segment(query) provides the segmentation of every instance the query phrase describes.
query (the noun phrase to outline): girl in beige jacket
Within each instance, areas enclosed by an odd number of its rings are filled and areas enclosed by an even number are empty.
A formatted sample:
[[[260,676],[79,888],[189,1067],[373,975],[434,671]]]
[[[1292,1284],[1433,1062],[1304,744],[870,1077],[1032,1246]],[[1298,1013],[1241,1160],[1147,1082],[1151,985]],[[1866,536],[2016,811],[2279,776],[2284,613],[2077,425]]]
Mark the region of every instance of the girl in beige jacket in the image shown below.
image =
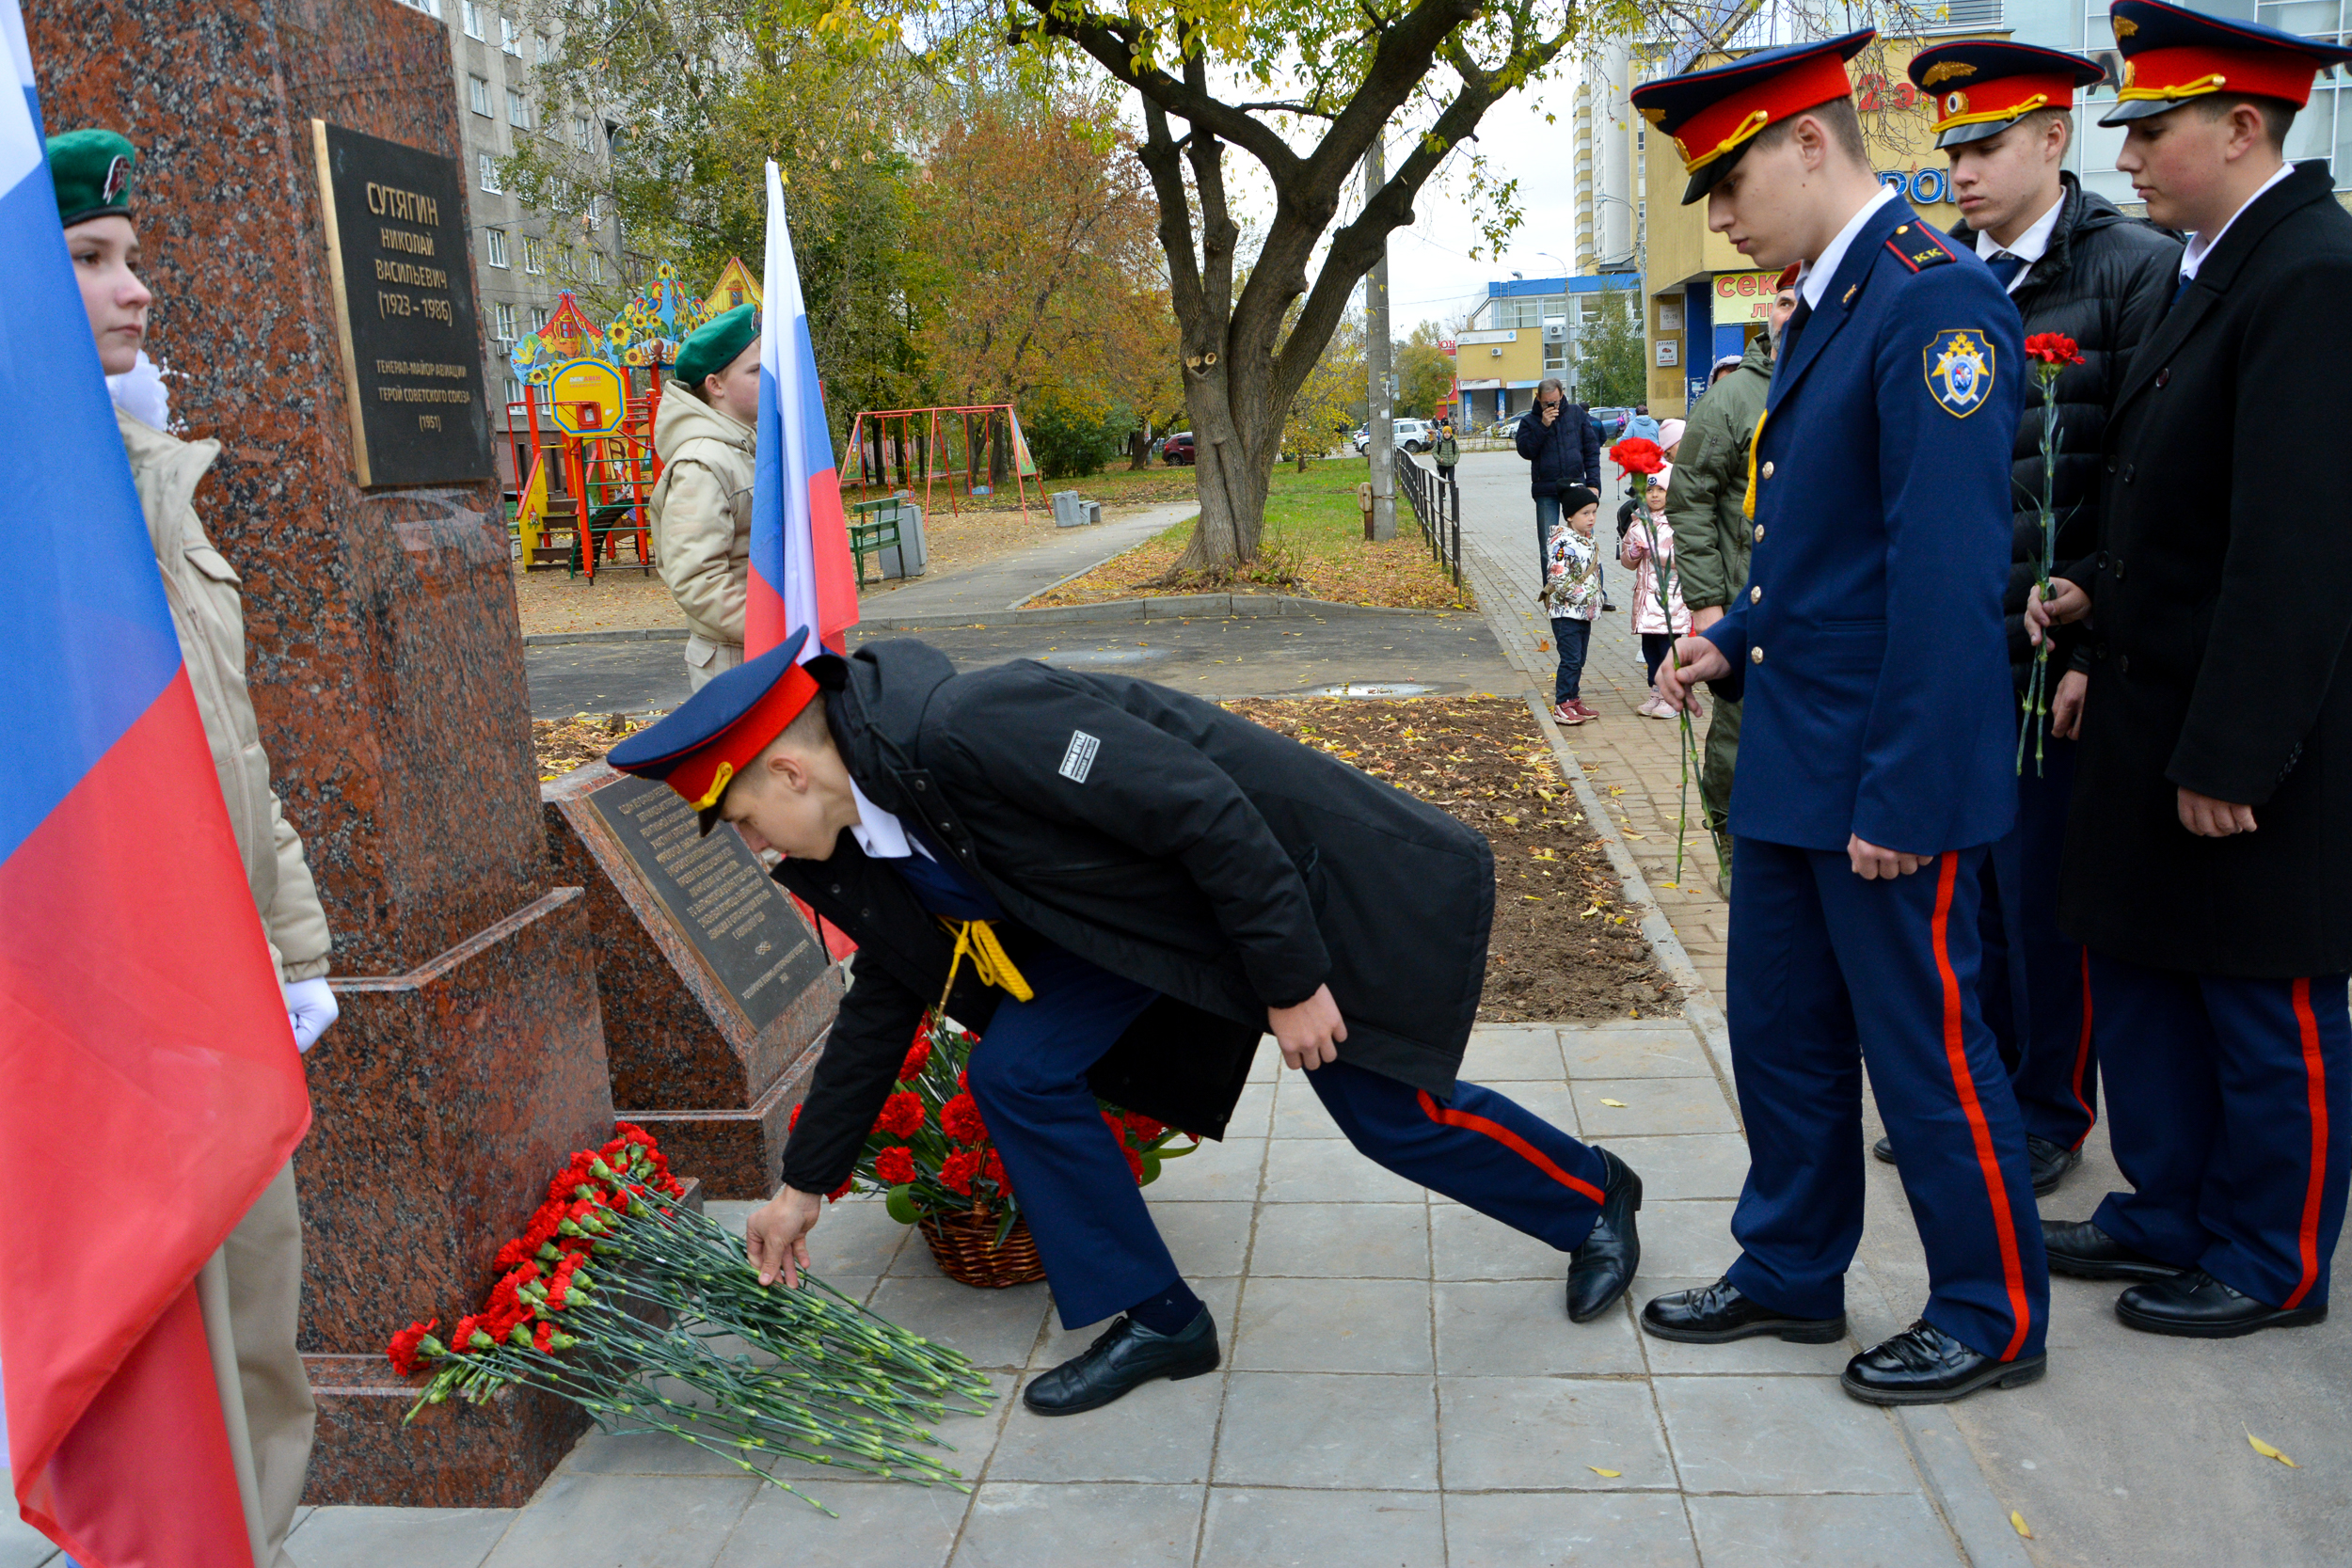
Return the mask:
[[[657,565],[690,626],[686,656],[691,690],[742,662],[759,379],[758,325],[755,308],[745,304],[696,330],[681,347],[674,378],[659,404],[654,447],[665,467],[649,500]]]

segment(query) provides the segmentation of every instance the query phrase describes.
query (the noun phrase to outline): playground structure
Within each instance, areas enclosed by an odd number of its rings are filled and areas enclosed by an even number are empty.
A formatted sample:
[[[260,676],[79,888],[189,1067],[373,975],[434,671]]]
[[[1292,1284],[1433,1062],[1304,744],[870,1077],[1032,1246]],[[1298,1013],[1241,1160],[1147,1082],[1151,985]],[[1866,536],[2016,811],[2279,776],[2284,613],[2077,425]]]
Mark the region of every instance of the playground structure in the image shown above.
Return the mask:
[[[951,515],[960,515],[959,494],[965,499],[991,496],[999,471],[1009,476],[1015,483],[1025,523],[1029,519],[1025,483],[1040,476],[1011,404],[861,411],[851,422],[842,473],[845,488],[854,474],[861,512],[871,504],[868,490],[878,487],[909,497],[919,481],[925,515],[931,513],[935,489],[944,483]]]
[[[516,474],[522,483],[516,523],[525,568],[561,565],[592,580],[602,566],[654,569],[648,501],[662,467],[652,442],[666,367],[675,363],[680,344],[708,316],[707,302],[679,288],[675,266],[664,262],[646,290],[631,298],[616,320],[600,328],[567,290],[546,325],[517,341],[510,354],[526,395],[508,406],[507,431]],[[739,261],[731,260],[723,277],[750,280]]]

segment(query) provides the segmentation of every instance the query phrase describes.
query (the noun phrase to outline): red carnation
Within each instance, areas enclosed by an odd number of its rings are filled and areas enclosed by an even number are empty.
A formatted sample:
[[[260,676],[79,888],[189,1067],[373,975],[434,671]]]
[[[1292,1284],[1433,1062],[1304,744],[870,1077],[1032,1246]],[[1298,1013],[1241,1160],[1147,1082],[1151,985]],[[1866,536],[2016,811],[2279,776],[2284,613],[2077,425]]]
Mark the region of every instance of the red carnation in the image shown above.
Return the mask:
[[[2076,342],[2062,333],[2042,333],[2029,336],[2024,341],[2024,349],[2027,358],[2053,366],[2065,366],[2086,363]]]
[[[1613,462],[1626,470],[1654,475],[1666,466],[1663,451],[1655,441],[1643,437],[1630,437],[1619,441],[1611,448],[1609,455]]]
[[[411,1375],[417,1369],[420,1347],[438,1323],[437,1318],[429,1321],[413,1323],[394,1336],[389,1348],[389,1357],[396,1371],[403,1376]]]
[[[1009,1180],[998,1153],[993,1149],[986,1152],[983,1158],[982,1176],[1001,1192],[1009,1195],[1011,1190]]]
[[[854,1175],[845,1178],[838,1187],[826,1195],[827,1202],[836,1202],[849,1194],[852,1187],[854,1180]]]
[[[1158,1138],[1167,1131],[1166,1124],[1137,1113],[1126,1113],[1122,1119],[1129,1132],[1147,1145]]]
[[[983,1173],[984,1157],[977,1150],[961,1149],[949,1154],[941,1166],[940,1179],[943,1184],[960,1195],[969,1196],[974,1180]]]
[[[903,1141],[911,1138],[924,1124],[926,1117],[925,1108],[920,1099],[912,1092],[900,1091],[888,1096],[875,1124],[875,1131]]]
[[[450,1346],[453,1351],[461,1354],[470,1353],[473,1348],[472,1341],[481,1325],[481,1320],[469,1314],[459,1321],[451,1338]]]
[[[1141,1185],[1144,1175],[1144,1167],[1141,1154],[1136,1149],[1121,1143],[1120,1149],[1136,1182]]]
[[[962,1093],[947,1101],[942,1108],[940,1115],[941,1126],[951,1137],[963,1144],[978,1144],[986,1141],[988,1134],[977,1102],[969,1093]]]
[[[898,1073],[898,1081],[904,1083],[914,1082],[928,1064],[932,1050],[927,1035],[919,1033],[905,1056]]]
[[[803,1104],[795,1104],[790,1111],[787,1120],[787,1132],[797,1131],[797,1123],[803,1108]]]
[[[538,1323],[534,1331],[532,1340],[534,1348],[543,1354],[550,1353],[552,1337],[554,1330],[551,1323],[543,1319]]]
[[[904,1146],[891,1146],[876,1153],[874,1164],[876,1179],[885,1184],[897,1185],[915,1180],[916,1169],[912,1151]]]

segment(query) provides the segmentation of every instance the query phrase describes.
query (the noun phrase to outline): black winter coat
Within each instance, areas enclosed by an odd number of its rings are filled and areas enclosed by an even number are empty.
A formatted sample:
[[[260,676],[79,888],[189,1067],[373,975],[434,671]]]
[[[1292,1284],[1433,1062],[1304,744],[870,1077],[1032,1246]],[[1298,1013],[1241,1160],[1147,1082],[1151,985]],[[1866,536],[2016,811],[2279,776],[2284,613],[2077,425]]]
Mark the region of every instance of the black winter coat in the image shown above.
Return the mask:
[[[2064,371],[2053,388],[2059,415],[2053,499],[2058,526],[2054,571],[2061,574],[2096,548],[2102,439],[2131,354],[2161,317],[2177,277],[2182,245],[2167,232],[2124,215],[2106,198],[2082,190],[2072,173],[2062,173],[2063,207],[2047,249],[2011,295],[2023,315],[2026,334],[2060,333],[2074,341],[2086,362]],[[2033,650],[2025,633],[2024,610],[2039,571],[2042,546],[2040,510],[2044,470],[2040,450],[2044,397],[2030,375],[2012,458],[2013,546],[2004,607],[2012,674],[2021,693],[2028,676]],[[1974,250],[1977,233],[1963,223],[1950,230],[1954,239]],[[2072,640],[2062,636],[2053,658],[2063,660]]]
[[[1041,940],[1163,993],[1089,1074],[1100,1097],[1204,1136],[1221,1136],[1273,1006],[1297,1005],[1327,982],[1347,1026],[1342,1059],[1449,1097],[1481,995],[1493,902],[1492,852],[1475,830],[1344,764],[1201,701],[1147,682],[1018,661],[962,675],[937,651],[912,640],[867,644],[850,657],[814,660],[834,734],[853,779],[878,807],[922,825],[1008,911],[1007,948],[1016,963]],[[784,1158],[785,1181],[803,1191],[830,1191],[848,1176],[921,1018],[946,980],[953,944],[894,871],[866,858],[845,831],[829,860],[785,859],[775,878],[862,945],[852,978]],[[973,981],[966,966],[947,1010],[983,1035],[999,995]]]
[[[2352,403],[2352,217],[2334,202],[2327,164],[2305,163],[2241,212],[2131,362],[2106,431],[2102,551],[2069,575],[2092,594],[2090,683],[2060,887],[2060,923],[2089,946],[2135,963],[2203,974],[2284,978],[2352,970],[2352,677],[2342,660],[2352,620],[2352,532],[2344,516]],[[2259,831],[2218,839],[2194,837],[2177,820],[2176,788],[2252,806]]]
[[[1550,425],[1544,424],[1539,405],[1518,424],[1514,443],[1519,455],[1531,463],[1531,496],[1553,496],[1571,486],[1584,485],[1599,491],[1601,484],[1599,433],[1584,405],[1564,401]]]

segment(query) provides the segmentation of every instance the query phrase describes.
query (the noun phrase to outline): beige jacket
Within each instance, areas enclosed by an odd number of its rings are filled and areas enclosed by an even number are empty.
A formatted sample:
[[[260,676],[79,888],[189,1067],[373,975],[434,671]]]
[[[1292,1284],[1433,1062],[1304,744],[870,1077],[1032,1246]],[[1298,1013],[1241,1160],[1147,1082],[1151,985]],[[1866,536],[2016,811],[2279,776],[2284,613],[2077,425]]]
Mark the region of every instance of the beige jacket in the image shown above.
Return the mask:
[[[755,432],[680,387],[666,388],[657,417],[655,447],[665,467],[650,499],[657,563],[664,581],[686,616],[694,638],[739,650],[744,641]],[[690,638],[689,662],[707,662],[711,650],[695,646]]]
[[[240,578],[205,534],[193,504],[194,490],[219,452],[217,441],[186,442],[152,429],[118,408],[118,420],[151,534],[174,624],[250,889],[279,967],[280,980],[290,983],[327,974],[330,935],[300,838],[285,818],[274,792],[245,674],[245,643]]]

